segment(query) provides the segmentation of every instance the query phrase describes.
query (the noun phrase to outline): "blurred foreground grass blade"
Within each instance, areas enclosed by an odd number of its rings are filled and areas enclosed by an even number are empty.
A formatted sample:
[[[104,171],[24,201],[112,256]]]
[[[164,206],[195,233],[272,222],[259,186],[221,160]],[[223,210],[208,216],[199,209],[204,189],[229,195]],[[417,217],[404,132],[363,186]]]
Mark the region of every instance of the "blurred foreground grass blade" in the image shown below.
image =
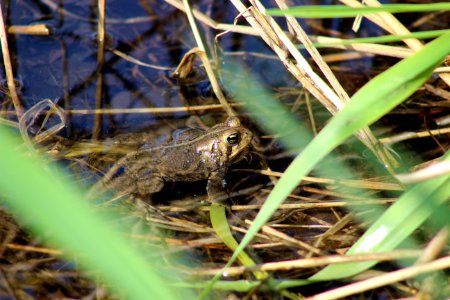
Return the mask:
[[[336,147],[361,128],[371,124],[403,101],[409,96],[427,80],[436,66],[440,64],[444,57],[450,53],[450,32],[427,44],[421,51],[397,64],[373,79],[354,95],[346,107],[331,119],[328,124],[290,165],[280,179],[257,216],[227,265],[228,267],[234,261],[239,253],[243,250],[289,194],[298,184],[303,176],[307,175],[320,161]],[[229,89],[235,91],[238,97],[250,107],[259,107],[255,103],[259,99],[255,94],[247,93],[248,86],[243,86],[243,82],[231,82]],[[265,124],[280,123],[275,119],[281,116],[271,115],[265,115]],[[284,133],[276,130],[275,133],[283,135]],[[214,280],[218,279],[217,275]]]
[[[328,18],[351,17],[355,17],[360,15],[384,12],[395,13],[418,12],[444,10],[450,10],[450,3],[415,4],[384,4],[379,7],[361,7],[357,8],[343,5],[297,6],[285,10],[279,9],[267,9],[267,14],[274,16],[282,16],[289,15],[301,18]]]
[[[135,252],[126,241],[110,229],[106,222],[97,215],[94,215],[80,193],[64,179],[66,175],[44,163],[43,159],[25,152],[19,144],[19,140],[13,137],[7,129],[0,126],[1,145],[0,150],[0,193],[3,204],[24,224],[33,232],[45,238],[50,244],[63,250],[66,257],[77,260],[85,271],[90,271],[101,279],[109,287],[115,291],[119,298],[132,299],[176,299],[174,293],[151,268],[153,267]]]

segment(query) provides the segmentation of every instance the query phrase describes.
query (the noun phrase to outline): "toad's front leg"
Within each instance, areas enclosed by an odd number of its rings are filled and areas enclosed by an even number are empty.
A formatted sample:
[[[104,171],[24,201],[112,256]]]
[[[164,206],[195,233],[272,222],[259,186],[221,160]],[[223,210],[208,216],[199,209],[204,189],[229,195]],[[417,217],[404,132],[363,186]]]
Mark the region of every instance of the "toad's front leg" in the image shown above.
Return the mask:
[[[225,181],[224,177],[225,177],[226,170],[221,170],[211,173],[208,179],[207,187],[208,201],[212,203],[213,202],[217,202],[223,200],[227,198],[227,194],[225,191]]]

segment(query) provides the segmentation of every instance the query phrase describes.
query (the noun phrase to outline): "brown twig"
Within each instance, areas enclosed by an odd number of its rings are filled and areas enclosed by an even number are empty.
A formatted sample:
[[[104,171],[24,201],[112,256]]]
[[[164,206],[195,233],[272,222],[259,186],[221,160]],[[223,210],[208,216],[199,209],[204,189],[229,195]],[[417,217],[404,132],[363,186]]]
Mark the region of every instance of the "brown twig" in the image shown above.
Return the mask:
[[[97,40],[98,44],[97,61],[98,64],[97,69],[96,94],[95,95],[95,105],[96,109],[100,109],[102,105],[103,87],[103,71],[104,61],[105,39],[105,0],[98,0],[98,21]],[[95,140],[99,137],[102,125],[102,116],[97,114],[94,117],[94,123],[92,135],[92,139]]]
[[[25,26],[19,25],[15,25],[9,26],[6,31],[10,34],[14,34],[19,35],[19,34],[24,35],[34,35],[47,36],[51,34],[51,32],[49,28],[46,24],[36,24],[32,25],[23,25]]]
[[[90,109],[82,110],[84,109],[76,110],[70,110],[66,112],[74,114],[128,114],[146,114],[150,113],[155,114],[185,112],[193,111],[210,110],[224,109],[224,106],[221,104],[212,104],[210,105],[200,105],[185,107],[159,107],[157,108],[153,107],[147,108],[132,108],[110,109]],[[241,106],[241,104],[229,104],[233,107],[237,107]]]

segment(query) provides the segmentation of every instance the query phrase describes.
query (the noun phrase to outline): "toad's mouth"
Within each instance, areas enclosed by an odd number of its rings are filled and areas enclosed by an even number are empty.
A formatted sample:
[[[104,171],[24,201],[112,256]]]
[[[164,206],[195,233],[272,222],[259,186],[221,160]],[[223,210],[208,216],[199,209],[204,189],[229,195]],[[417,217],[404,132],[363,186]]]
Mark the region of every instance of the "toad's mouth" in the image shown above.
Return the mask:
[[[248,132],[245,132],[240,145],[238,145],[231,157],[230,156],[232,162],[235,163],[240,161],[245,158],[248,154],[251,146],[252,134]]]
[[[233,163],[236,163],[244,159],[249,153],[249,148],[248,146],[246,147],[240,151],[237,152],[232,158]]]

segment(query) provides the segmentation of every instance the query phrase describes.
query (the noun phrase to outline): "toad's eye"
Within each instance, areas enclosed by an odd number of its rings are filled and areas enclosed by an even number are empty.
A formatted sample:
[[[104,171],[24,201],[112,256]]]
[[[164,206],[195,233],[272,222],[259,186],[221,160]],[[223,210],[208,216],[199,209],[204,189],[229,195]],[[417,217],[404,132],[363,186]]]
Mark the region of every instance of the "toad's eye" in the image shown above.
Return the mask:
[[[227,140],[228,144],[233,145],[235,145],[239,143],[240,139],[240,134],[238,133],[233,133],[228,136],[227,135]]]

